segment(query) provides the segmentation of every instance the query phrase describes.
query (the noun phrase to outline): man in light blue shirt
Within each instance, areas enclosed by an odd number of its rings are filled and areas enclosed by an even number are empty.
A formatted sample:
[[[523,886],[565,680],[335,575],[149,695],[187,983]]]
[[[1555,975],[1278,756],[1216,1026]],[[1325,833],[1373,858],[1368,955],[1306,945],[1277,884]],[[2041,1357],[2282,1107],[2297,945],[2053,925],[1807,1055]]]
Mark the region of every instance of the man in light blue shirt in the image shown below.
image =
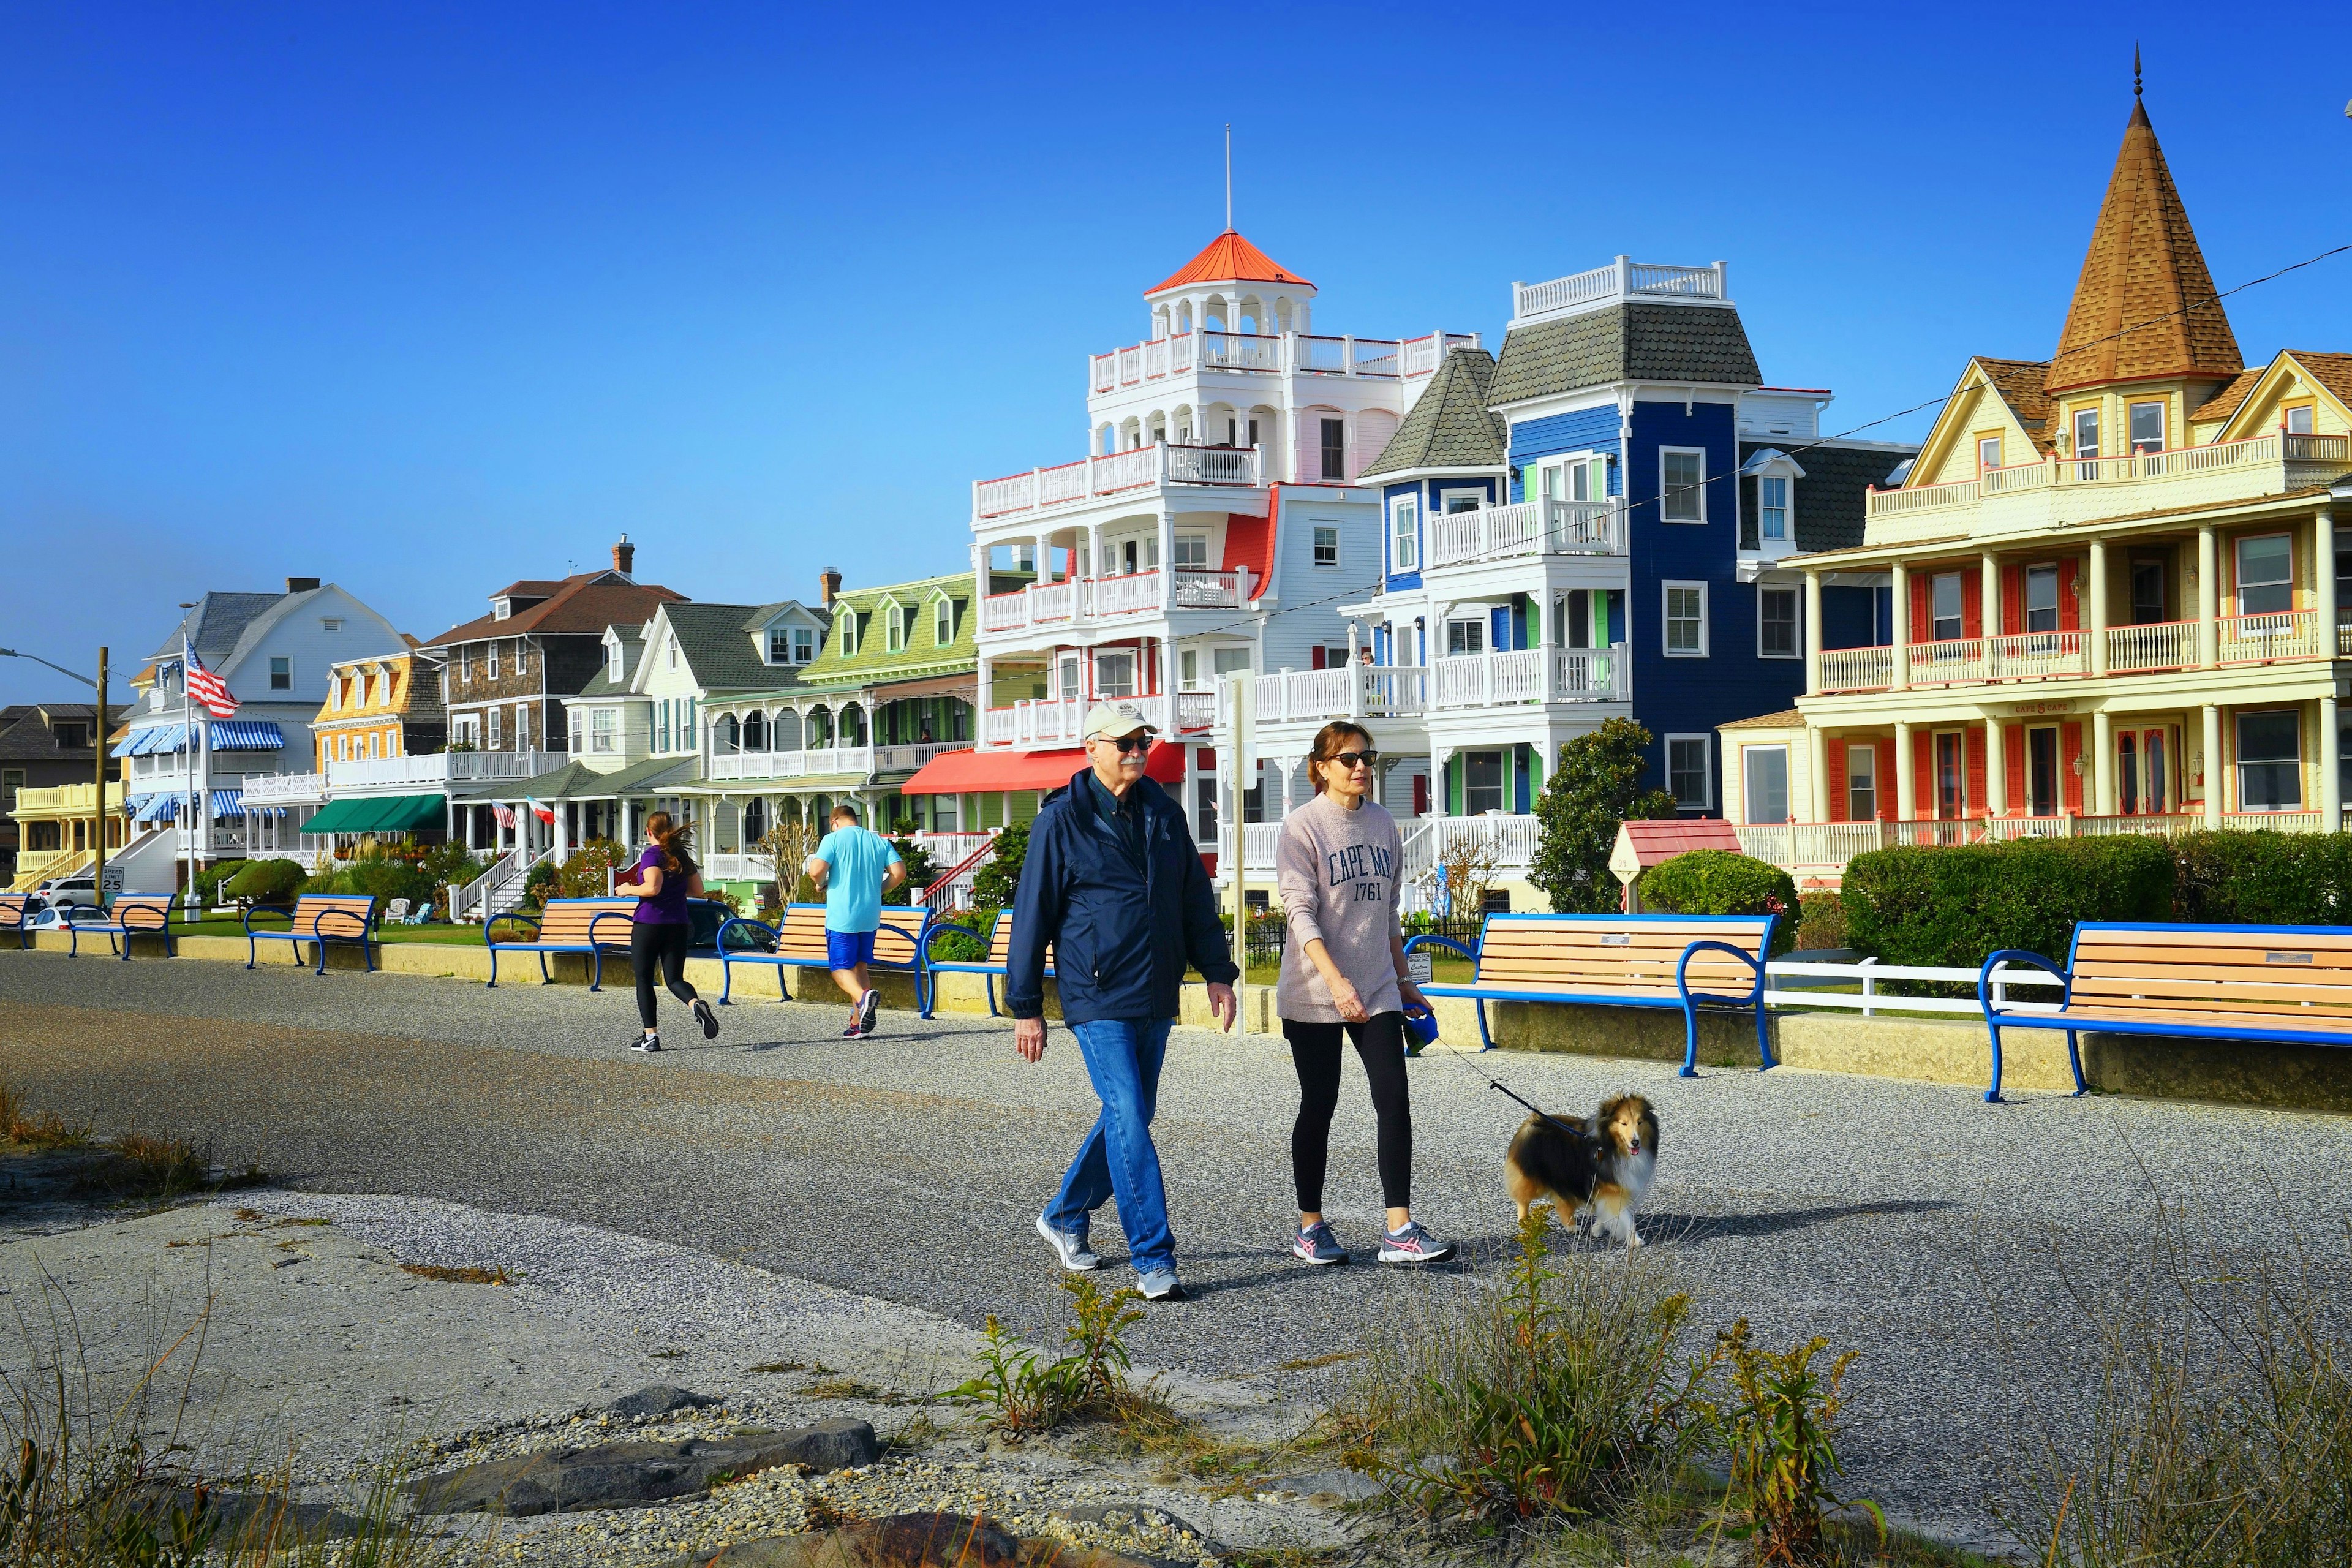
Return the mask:
[[[854,1014],[844,1038],[861,1038],[874,1032],[879,996],[867,981],[884,895],[904,883],[907,868],[889,841],[860,826],[855,807],[844,802],[831,808],[831,830],[804,864],[804,871],[825,897],[828,963],[836,984],[851,1000]]]

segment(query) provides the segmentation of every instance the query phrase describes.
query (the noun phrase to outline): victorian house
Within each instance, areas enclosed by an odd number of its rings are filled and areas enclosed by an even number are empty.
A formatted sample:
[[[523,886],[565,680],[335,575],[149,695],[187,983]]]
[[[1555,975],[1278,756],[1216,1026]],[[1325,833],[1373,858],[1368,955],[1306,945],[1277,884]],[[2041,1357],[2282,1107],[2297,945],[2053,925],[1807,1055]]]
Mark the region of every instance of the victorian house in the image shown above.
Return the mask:
[[[1839,584],[1869,584],[1884,592],[1888,623],[1874,637],[1838,636],[1833,621],[1808,622],[1804,690],[1793,708],[1725,726],[1727,807],[1752,852],[1829,881],[1853,854],[1884,844],[2169,830],[2200,824],[2330,831],[2341,826],[2344,795],[2338,698],[2352,645],[2343,634],[2336,507],[2352,503],[2352,355],[2290,349],[2247,366],[2144,107],[2136,101],[2054,353],[2049,359],[1971,358],[1904,481],[1870,496],[1861,543],[1790,559],[1809,600]]]
[[[90,842],[96,793],[97,752],[106,742],[108,731],[93,703],[44,703],[0,707],[0,888],[27,889],[48,878],[87,867],[92,857]],[[121,809],[121,763],[109,759],[103,835],[110,855],[121,847],[127,825]],[[108,717],[119,716],[124,710],[114,704]]]

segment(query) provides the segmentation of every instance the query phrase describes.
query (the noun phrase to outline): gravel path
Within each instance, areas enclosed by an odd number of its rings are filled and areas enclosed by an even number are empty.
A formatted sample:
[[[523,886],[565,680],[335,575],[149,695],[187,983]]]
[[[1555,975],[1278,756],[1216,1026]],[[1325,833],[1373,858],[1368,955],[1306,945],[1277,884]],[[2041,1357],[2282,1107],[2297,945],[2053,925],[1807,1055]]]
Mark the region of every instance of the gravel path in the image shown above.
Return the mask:
[[[621,1048],[633,1020],[624,993],[235,968],[215,963],[109,963],[0,953],[0,1065],[32,1103],[117,1130],[171,1131],[316,1192],[406,1194],[581,1222],[973,1325],[992,1310],[1020,1326],[1059,1321],[1059,1296],[1030,1222],[1095,1110],[1074,1044],[1059,1030],[1041,1068],[1020,1064],[1000,1023],[887,1015],[881,1037],[846,1047],[836,1008],[760,1004],[726,1009],[722,1039],[639,1059]],[[1968,1089],[1820,1075],[1717,1070],[1690,1081],[1654,1063],[1503,1054],[1479,1062],[1543,1105],[1580,1110],[1622,1088],[1650,1095],[1664,1120],[1662,1176],[1643,1227],[1688,1274],[1710,1326],[1746,1315],[1767,1343],[1820,1334],[1864,1352],[1850,1382],[1853,1489],[1935,1531],[1979,1537],[1983,1492],[2026,1391],[2061,1399],[2090,1379],[2076,1295],[2131,1276],[2158,1194],[2225,1216],[2231,1243],[2271,1250],[2305,1241],[2340,1280],[2352,1119],[2137,1101],[2042,1097],[1987,1108]],[[1360,1344],[1365,1326],[1396,1313],[1443,1310],[1467,1281],[1364,1268],[1303,1271],[1279,1251],[1288,1216],[1287,1129],[1297,1090],[1280,1042],[1179,1032],[1171,1045],[1159,1130],[1191,1304],[1153,1311],[1135,1337],[1139,1360],[1304,1402],[1345,1372],[1279,1369]],[[1517,1114],[1475,1071],[1440,1054],[1413,1064],[1419,1216],[1465,1243],[1475,1270],[1500,1261],[1511,1229],[1498,1164]],[[1378,1222],[1369,1100],[1351,1066],[1335,1132],[1329,1210],[1343,1239],[1362,1242]],[[610,1282],[660,1310],[667,1271],[649,1258]],[[1117,1260],[1117,1222],[1106,1212],[1097,1241]]]

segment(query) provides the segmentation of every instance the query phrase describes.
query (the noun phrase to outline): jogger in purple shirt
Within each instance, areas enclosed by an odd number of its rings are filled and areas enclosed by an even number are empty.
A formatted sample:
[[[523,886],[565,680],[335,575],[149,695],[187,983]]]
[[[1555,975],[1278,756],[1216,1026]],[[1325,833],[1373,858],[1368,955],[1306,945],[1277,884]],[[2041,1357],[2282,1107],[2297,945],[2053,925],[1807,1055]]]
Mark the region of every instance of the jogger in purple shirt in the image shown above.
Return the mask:
[[[676,824],[669,813],[656,811],[646,823],[646,845],[631,872],[615,877],[615,886],[634,886],[639,900],[632,920],[631,960],[643,1032],[632,1048],[651,1054],[662,1050],[656,1022],[655,979],[657,967],[671,994],[690,1006],[707,1038],[715,1038],[719,1029],[715,1013],[684,978],[691,930],[687,900],[704,892],[701,874],[690,855],[690,826]]]

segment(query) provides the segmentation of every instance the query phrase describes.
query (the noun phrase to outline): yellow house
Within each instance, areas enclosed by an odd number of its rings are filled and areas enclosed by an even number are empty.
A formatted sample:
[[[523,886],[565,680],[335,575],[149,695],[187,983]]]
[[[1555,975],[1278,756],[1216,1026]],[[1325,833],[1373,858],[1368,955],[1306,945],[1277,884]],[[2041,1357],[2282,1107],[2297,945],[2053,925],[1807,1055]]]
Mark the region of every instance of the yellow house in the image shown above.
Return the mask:
[[[319,773],[324,773],[330,762],[433,753],[445,749],[448,729],[440,689],[438,668],[412,647],[403,653],[338,662],[330,668],[327,700],[311,723]]]
[[[95,782],[16,789],[11,814],[18,827],[20,841],[11,890],[28,890],[45,879],[76,871],[87,871],[92,860],[90,838]],[[117,779],[106,784],[105,841],[110,857],[122,848],[128,826],[122,784]]]
[[[2352,671],[2352,637],[2343,626],[2336,507],[2352,518],[2352,354],[2289,350],[2246,366],[2144,108],[2136,103],[2054,355],[2047,362],[1972,357],[1902,484],[1870,495],[1862,546],[1790,559],[1804,574],[1806,688],[1796,709],[1722,727],[1727,811],[1753,853],[1819,879],[1832,879],[1852,855],[1884,844],[2131,832],[2227,825],[2315,831],[2341,826],[2348,747],[2338,722],[2338,686]],[[1823,647],[1817,609],[1826,583],[1885,589],[1885,639],[1874,647]]]

